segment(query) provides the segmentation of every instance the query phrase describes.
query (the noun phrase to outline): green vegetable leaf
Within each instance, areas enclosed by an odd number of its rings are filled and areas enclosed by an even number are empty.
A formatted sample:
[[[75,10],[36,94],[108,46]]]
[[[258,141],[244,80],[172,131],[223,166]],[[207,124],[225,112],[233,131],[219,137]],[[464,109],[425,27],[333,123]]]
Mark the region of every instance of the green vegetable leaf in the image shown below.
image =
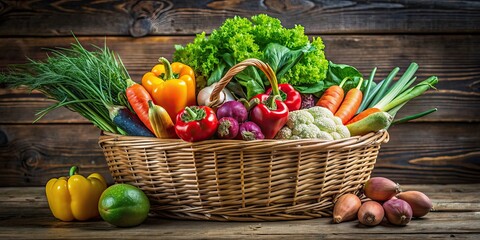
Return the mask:
[[[249,66],[239,73],[234,76],[234,80],[230,82],[237,82],[241,85],[245,87],[246,91],[246,95],[248,99],[257,94],[265,92],[265,86],[264,82],[268,82],[264,74],[259,70],[253,66]],[[231,53],[225,53],[222,57],[229,69],[236,64],[236,63]],[[238,95],[237,95],[237,97],[243,97]]]
[[[226,66],[225,62],[221,62],[218,66],[213,72],[207,80],[207,85],[209,86],[216,82],[218,82],[224,75],[224,73]]]
[[[284,75],[287,72],[301,60],[305,53],[311,52],[316,49],[310,44],[308,44],[301,48],[296,50],[292,50],[285,46],[281,45],[277,43],[271,43],[267,45],[264,51],[264,62],[270,65],[276,74],[277,78],[281,79]]]
[[[363,78],[362,74],[354,67],[349,65],[343,64],[336,64],[330,61],[329,60],[329,65],[325,81],[325,89],[333,85],[339,85],[342,80],[346,78],[350,79],[345,83],[343,87],[346,92],[352,88],[355,88],[358,84],[360,78]]]
[[[310,39],[304,32],[304,28],[300,25],[296,25],[292,28],[284,28],[279,19],[271,17],[265,14],[260,14],[251,17],[250,19],[237,16],[226,20],[219,28],[213,30],[209,36],[204,32],[196,35],[194,41],[183,46],[175,46],[173,60],[181,62],[192,67],[196,73],[198,79],[210,79],[210,83],[216,80],[221,69],[222,58],[225,62],[227,68],[248,58],[256,58],[262,60],[268,60],[264,55],[269,44],[276,43],[294,51],[287,54],[281,49],[279,58],[275,59],[276,64],[268,63],[276,66],[275,67],[280,83],[289,83],[294,86],[298,86],[314,84],[324,80],[328,66],[328,62],[325,58],[323,40],[319,37]],[[229,59],[225,59],[225,54],[230,54]],[[264,86],[267,80],[262,77]]]
[[[319,82],[314,84],[298,86],[294,86],[295,89],[301,93],[306,94],[315,94],[321,92],[325,89],[325,82],[321,81]]]
[[[247,81],[246,80],[245,86],[247,90],[247,99],[250,99],[258,94],[264,93],[265,91],[265,90],[262,85],[261,87],[258,82],[252,79],[251,79]]]

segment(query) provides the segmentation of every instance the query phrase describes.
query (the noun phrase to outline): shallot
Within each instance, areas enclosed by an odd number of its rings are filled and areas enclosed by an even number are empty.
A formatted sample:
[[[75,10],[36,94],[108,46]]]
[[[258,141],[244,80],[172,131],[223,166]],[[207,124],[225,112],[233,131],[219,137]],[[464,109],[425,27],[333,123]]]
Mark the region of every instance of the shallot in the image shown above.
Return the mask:
[[[358,217],[359,222],[365,225],[370,226],[374,226],[380,224],[382,220],[384,217],[384,211],[383,206],[379,203],[375,201],[368,201],[363,203],[358,211],[357,217]]]
[[[400,199],[391,199],[383,203],[383,206],[387,220],[391,223],[395,225],[400,225],[404,226],[408,224],[410,221],[412,217],[412,209],[409,204],[405,201]]]
[[[416,217],[418,218],[424,216],[428,213],[429,213],[433,206],[433,205],[430,199],[424,193],[417,191],[407,191],[401,193],[397,195],[397,198],[405,201],[411,206],[413,213],[412,217]]]
[[[365,196],[373,200],[378,201],[387,201],[393,197],[397,194],[401,192],[400,185],[387,178],[381,177],[373,177],[368,180],[365,184],[363,189]]]
[[[333,222],[335,223],[339,223],[347,221],[355,220],[357,218],[357,214],[359,209],[361,205],[361,201],[359,197],[356,195],[349,193],[348,193],[341,196],[340,196],[335,204],[333,211]]]

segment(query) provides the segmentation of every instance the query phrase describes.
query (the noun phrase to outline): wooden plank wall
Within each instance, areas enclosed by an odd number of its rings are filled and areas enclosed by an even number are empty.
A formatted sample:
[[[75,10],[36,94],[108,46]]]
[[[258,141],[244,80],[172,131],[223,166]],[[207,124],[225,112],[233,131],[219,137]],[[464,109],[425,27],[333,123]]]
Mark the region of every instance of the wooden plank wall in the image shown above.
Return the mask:
[[[440,80],[437,91],[432,91],[408,104],[398,115],[405,115],[436,107],[439,111],[417,121],[393,127],[390,132],[391,141],[383,145],[373,175],[389,177],[400,183],[465,183],[480,182],[480,3],[476,1],[421,0],[371,1],[290,0],[238,1],[94,1],[39,1],[35,0],[17,1],[0,0],[0,70],[11,64],[25,62],[25,57],[44,59],[47,48],[68,46],[73,40],[71,33],[75,33],[84,45],[92,44],[101,45],[106,41],[107,45],[121,56],[133,79],[138,81],[143,73],[151,68],[159,56],[172,57],[174,44],[185,44],[193,40],[195,34],[218,27],[225,19],[236,15],[249,16],[263,12],[280,19],[286,28],[301,23],[309,35],[322,37],[326,46],[326,56],[330,60],[355,66],[366,75],[376,65],[378,78],[383,77],[396,65],[404,70],[412,60],[421,65],[417,74],[420,79],[436,74]],[[39,93],[30,94],[25,91],[0,88],[0,186],[41,186],[51,177],[65,175],[70,165],[78,164],[85,173],[97,171],[110,176],[97,141],[100,131],[76,114],[64,109],[58,110],[32,125],[35,112],[51,103]]]

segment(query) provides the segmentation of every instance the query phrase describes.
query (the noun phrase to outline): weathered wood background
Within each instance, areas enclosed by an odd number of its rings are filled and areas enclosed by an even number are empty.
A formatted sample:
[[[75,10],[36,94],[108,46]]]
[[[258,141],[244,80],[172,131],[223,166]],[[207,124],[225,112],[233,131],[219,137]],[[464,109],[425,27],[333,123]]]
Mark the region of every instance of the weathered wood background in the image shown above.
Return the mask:
[[[107,45],[121,56],[133,79],[138,81],[143,73],[149,70],[160,56],[171,58],[175,44],[185,44],[193,40],[195,34],[218,27],[225,19],[236,15],[247,16],[263,13],[280,18],[285,28],[301,23],[309,35],[322,37],[326,46],[326,56],[330,60],[355,66],[366,75],[376,65],[378,79],[398,65],[403,71],[413,60],[421,66],[417,74],[420,80],[435,74],[440,78],[437,91],[432,91],[409,103],[398,115],[405,115],[436,107],[439,111],[417,121],[390,128],[391,141],[383,145],[373,175],[389,177],[400,183],[480,183],[480,1],[419,0],[377,1],[333,1],[327,0],[307,1],[297,0],[283,1],[275,0],[253,1],[106,1],[39,1],[35,0],[17,1],[0,0],[0,69],[5,69],[6,65],[26,62],[25,57],[43,59],[46,53],[45,48],[65,47],[73,42],[72,31],[84,45],[92,44],[101,45],[106,41]],[[51,103],[40,94],[0,87],[0,186],[41,186],[51,177],[65,175],[70,165],[78,164],[85,173],[97,171],[110,176],[97,141],[100,131],[76,114],[64,109],[56,111],[34,125],[35,112]]]

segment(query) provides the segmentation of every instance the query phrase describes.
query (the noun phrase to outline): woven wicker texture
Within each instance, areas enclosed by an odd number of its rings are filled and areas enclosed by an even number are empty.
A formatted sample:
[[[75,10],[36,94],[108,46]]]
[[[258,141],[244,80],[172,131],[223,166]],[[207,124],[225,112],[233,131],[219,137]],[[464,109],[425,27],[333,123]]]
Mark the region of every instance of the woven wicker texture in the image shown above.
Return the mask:
[[[381,144],[388,141],[388,131],[381,131],[362,136],[332,141],[313,139],[291,140],[257,140],[253,141],[231,140],[210,140],[192,143],[177,139],[164,139],[127,136],[105,133],[99,139],[99,143],[103,150],[110,171],[116,183],[129,183],[142,189],[150,199],[153,212],[161,216],[183,219],[229,221],[268,221],[306,219],[331,216],[334,203],[339,196],[345,193],[359,194],[363,184],[368,180],[373,169]],[[219,94],[233,76],[249,66],[254,66],[263,71],[271,83],[277,81],[272,69],[264,63],[255,59],[248,59],[232,67],[219,82],[211,94],[212,107],[219,106]]]
[[[191,143],[180,140],[125,136],[110,134],[101,135],[99,143],[103,149],[110,172],[117,183],[127,183],[140,187],[150,199],[152,204],[152,211],[162,216],[184,219],[201,219],[225,221],[262,221],[306,219],[331,215],[333,204],[338,196],[345,193],[358,193],[362,186],[369,178],[374,166],[381,143],[388,141],[388,133],[383,131],[362,136],[333,141],[324,141],[312,139],[278,141],[280,140],[258,140],[252,141],[230,140],[213,140]]]

